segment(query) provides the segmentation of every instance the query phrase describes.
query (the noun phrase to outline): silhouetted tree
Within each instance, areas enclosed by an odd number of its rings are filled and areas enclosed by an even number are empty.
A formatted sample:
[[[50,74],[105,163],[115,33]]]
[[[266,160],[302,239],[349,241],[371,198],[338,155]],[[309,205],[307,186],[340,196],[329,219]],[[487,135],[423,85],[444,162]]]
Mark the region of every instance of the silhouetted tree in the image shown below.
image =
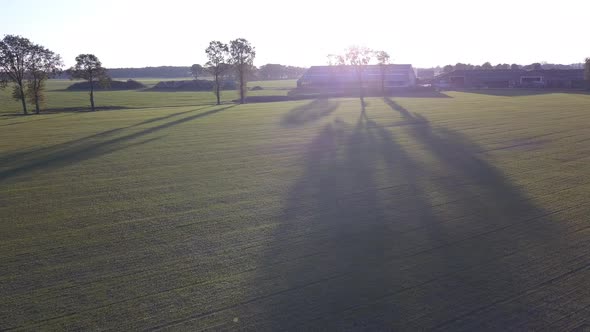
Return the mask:
[[[24,115],[28,115],[25,97],[25,83],[26,78],[36,46],[28,39],[20,36],[10,35],[5,35],[0,42],[0,83],[3,88],[10,82],[15,84],[12,96],[16,99],[21,101]]]
[[[469,65],[461,63],[457,63],[453,68],[455,69],[453,70],[470,70]]]
[[[208,58],[208,62],[206,64],[207,70],[213,75],[214,81],[214,92],[216,96],[217,101],[217,105],[220,105],[220,96],[221,80],[224,74],[228,68],[228,46],[220,41],[211,41],[205,51]]]
[[[370,62],[375,53],[374,51],[366,47],[352,46],[347,49],[344,54],[338,57],[340,65],[349,65],[353,67],[356,74],[359,91],[359,96],[361,103],[362,109],[364,112],[365,108],[363,89],[363,81],[362,83],[364,69]]]
[[[535,63],[528,65],[524,66],[524,69],[529,70],[541,70],[542,68],[542,64],[540,63]]]
[[[44,96],[43,92],[46,80],[59,74],[63,65],[60,56],[49,50],[39,45],[35,45],[33,54],[31,57],[30,64],[27,76],[28,78],[26,94],[30,102],[34,104],[36,114],[39,114],[40,110],[40,105],[44,100]]]
[[[245,101],[245,96],[247,89],[247,76],[249,69],[253,64],[253,61],[256,55],[255,49],[245,38],[238,38],[230,42],[229,50],[230,54],[230,61],[237,73],[239,82],[240,96],[240,102],[242,105]]]
[[[379,51],[375,52],[375,54],[376,59],[377,59],[380,70],[381,86],[381,91],[384,96],[385,94],[385,75],[387,68],[388,63],[389,64],[390,60],[390,56],[387,52],[383,51]]]
[[[493,67],[490,62],[485,62],[485,63],[481,65],[481,69],[486,70],[493,69]]]
[[[497,69],[501,69],[503,70],[510,69],[510,65],[508,64],[498,64],[493,68]]]
[[[454,71],[454,66],[452,65],[445,65],[442,70],[444,74],[445,73],[449,73],[453,71]]]
[[[196,81],[202,74],[204,70],[204,69],[201,65],[197,64],[193,64],[190,69],[191,70],[191,74]]]
[[[107,84],[109,78],[105,69],[102,64],[96,56],[92,54],[81,54],[76,57],[76,65],[69,70],[72,78],[77,78],[86,80],[89,82],[90,90],[89,94],[90,96],[91,110],[95,112],[94,93],[94,87],[96,83],[104,85]]]
[[[510,64],[510,69],[514,70],[518,70],[522,67],[520,65],[516,64],[512,64],[511,66]]]

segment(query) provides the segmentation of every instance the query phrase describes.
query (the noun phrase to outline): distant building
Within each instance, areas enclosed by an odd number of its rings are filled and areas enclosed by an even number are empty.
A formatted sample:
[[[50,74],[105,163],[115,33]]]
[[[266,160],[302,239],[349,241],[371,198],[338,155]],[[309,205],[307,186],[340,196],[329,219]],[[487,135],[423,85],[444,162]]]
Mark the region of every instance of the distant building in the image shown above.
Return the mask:
[[[457,70],[437,76],[434,81],[435,85],[442,87],[453,88],[499,88],[522,87],[557,88],[574,89],[584,87],[584,79],[583,70],[577,69],[561,70],[563,69],[535,70],[488,69],[490,70]]]
[[[307,70],[297,82],[297,87],[307,87],[322,88],[326,87],[333,88],[344,88],[358,85],[355,67],[351,66],[312,66]],[[362,80],[364,87],[381,87],[382,71],[383,68],[384,84],[387,89],[403,87],[410,87],[416,85],[416,76],[412,67],[410,64],[390,64],[383,67],[376,65],[370,65],[364,66]]]

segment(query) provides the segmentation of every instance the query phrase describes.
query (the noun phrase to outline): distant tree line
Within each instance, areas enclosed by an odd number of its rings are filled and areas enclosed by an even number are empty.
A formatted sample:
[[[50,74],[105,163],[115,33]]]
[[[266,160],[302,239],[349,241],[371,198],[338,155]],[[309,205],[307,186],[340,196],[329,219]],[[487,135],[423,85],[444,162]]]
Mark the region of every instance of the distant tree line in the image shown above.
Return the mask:
[[[254,73],[254,77],[260,80],[270,80],[291,79],[295,79],[300,77],[308,68],[297,67],[293,66],[287,66],[279,64],[267,64],[259,67]]]
[[[170,66],[135,68],[122,68],[106,69],[94,54],[81,54],[75,58],[76,64],[67,70],[63,70],[64,65],[59,55],[23,37],[14,35],[5,35],[0,42],[0,88],[11,86],[13,98],[21,102],[24,115],[28,114],[27,102],[33,104],[35,108],[35,113],[39,114],[45,99],[45,81],[50,78],[62,78],[81,79],[87,82],[83,85],[88,87],[91,111],[95,110],[94,90],[100,86],[104,87],[109,85],[113,76],[119,78],[160,77],[167,78],[192,76],[195,80],[203,75],[211,75],[214,79],[214,86],[213,91],[216,95],[217,103],[220,104],[220,91],[224,79],[230,79],[238,82],[240,103],[244,103],[247,91],[247,81],[254,79],[282,79],[295,78],[304,72],[304,68],[285,66],[278,64],[267,64],[257,69],[253,64],[256,53],[255,49],[245,38],[238,38],[226,44],[218,41],[212,41],[205,52],[209,61],[203,66],[195,64],[190,67],[174,67]]]
[[[192,77],[194,78],[213,77],[201,64],[194,64],[191,66],[164,66],[154,67],[132,68],[107,68],[107,72],[110,77],[114,79],[159,78],[185,78]],[[253,80],[270,80],[293,79],[299,78],[308,68],[302,67],[290,66],[279,64],[266,64],[259,67],[252,67],[248,77]],[[62,72],[56,78],[68,79],[69,77],[67,72]],[[228,73],[228,78],[235,76]]]
[[[222,83],[228,78],[237,82],[240,96],[240,103],[244,103],[247,91],[247,81],[254,79],[286,79],[299,77],[305,70],[304,68],[274,64],[266,64],[257,69],[253,64],[256,54],[255,48],[244,37],[231,40],[228,44],[218,41],[211,41],[205,51],[208,61],[204,66],[195,64],[190,67],[174,67],[166,66],[158,67],[106,69],[94,54],[81,54],[76,57],[76,65],[65,71],[61,70],[64,65],[59,55],[50,50],[23,37],[14,35],[5,35],[0,42],[0,88],[5,88],[11,85],[13,98],[21,102],[24,115],[28,114],[27,102],[35,106],[35,113],[39,113],[45,98],[44,91],[46,79],[67,75],[67,77],[86,80],[89,92],[91,110],[95,111],[94,90],[98,85],[108,85],[112,76],[129,78],[146,77],[185,77],[192,76],[195,80],[203,75],[213,76],[213,90],[219,105]],[[385,65],[389,63],[390,55],[383,51],[377,51],[363,47],[349,47],[342,55],[328,55],[329,64],[349,65],[354,67],[358,83],[360,100],[364,111],[364,99],[362,85],[363,70],[374,58],[381,67],[382,90],[384,90]],[[442,67],[442,72],[450,72],[454,70],[476,70],[503,69],[507,70],[526,69],[549,69],[553,68],[564,69],[564,65],[556,65],[544,63],[535,63],[524,66],[516,64],[498,64],[494,66],[489,61],[481,65],[475,65],[459,63]],[[576,65],[585,69],[584,77],[590,89],[590,58],[586,58],[585,63]]]
[[[455,70],[489,70],[493,69],[512,70],[521,70],[519,69],[528,70],[555,69],[578,69],[583,67],[583,64],[573,64],[569,65],[557,64],[552,64],[544,62],[542,63],[533,63],[528,65],[510,64],[505,63],[493,65],[489,62],[486,62],[481,65],[474,65],[470,64],[458,63],[454,65],[446,65],[441,68],[442,73],[447,73],[451,72]],[[432,68],[435,69],[440,69],[438,68]]]

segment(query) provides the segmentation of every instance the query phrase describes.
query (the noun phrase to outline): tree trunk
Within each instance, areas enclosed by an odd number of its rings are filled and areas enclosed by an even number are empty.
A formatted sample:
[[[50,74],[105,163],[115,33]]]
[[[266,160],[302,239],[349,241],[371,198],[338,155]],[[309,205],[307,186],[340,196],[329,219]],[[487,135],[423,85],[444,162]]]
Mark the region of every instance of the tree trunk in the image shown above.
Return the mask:
[[[358,82],[359,88],[359,95],[361,104],[361,108],[364,113],[365,109],[364,96],[363,90],[362,81],[362,73],[359,68],[357,71]]]
[[[240,103],[243,104],[244,104],[244,75],[243,70],[240,70],[239,74],[240,76]]]
[[[216,73],[215,78],[215,90],[217,102],[217,105],[220,105],[220,90],[219,77]]]
[[[93,92],[94,88],[93,80],[91,78],[90,83],[90,93],[91,111],[95,112],[94,96]]]
[[[28,115],[26,103],[25,94],[21,83],[20,85],[19,83],[19,88],[21,101],[23,109],[24,115]]]
[[[37,115],[40,114],[40,110],[39,99],[37,94],[35,94],[35,111]]]
[[[40,92],[41,85],[40,82],[35,81],[34,84],[34,94],[35,108],[35,112],[37,115],[40,114],[39,96]]]

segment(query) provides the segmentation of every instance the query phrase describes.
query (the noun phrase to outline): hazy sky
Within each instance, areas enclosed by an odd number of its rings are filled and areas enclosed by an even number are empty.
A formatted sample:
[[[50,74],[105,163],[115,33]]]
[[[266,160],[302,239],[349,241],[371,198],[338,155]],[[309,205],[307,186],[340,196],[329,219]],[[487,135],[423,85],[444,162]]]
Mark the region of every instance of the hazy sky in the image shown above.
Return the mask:
[[[257,49],[255,64],[276,63],[305,66],[326,64],[326,54],[340,52],[348,46],[355,44],[386,50],[396,63],[410,63],[421,67],[461,62],[479,64],[484,62],[525,64],[542,61],[554,63],[575,63],[590,55],[589,30],[590,0],[389,0],[337,1],[307,0],[287,1],[245,0],[201,1],[167,0],[163,1],[99,0],[0,0],[0,34],[20,34],[62,55],[68,66],[78,53],[95,53],[107,67],[130,67],[202,64],[206,61],[204,50],[211,40],[227,41],[240,37],[247,38]]]

